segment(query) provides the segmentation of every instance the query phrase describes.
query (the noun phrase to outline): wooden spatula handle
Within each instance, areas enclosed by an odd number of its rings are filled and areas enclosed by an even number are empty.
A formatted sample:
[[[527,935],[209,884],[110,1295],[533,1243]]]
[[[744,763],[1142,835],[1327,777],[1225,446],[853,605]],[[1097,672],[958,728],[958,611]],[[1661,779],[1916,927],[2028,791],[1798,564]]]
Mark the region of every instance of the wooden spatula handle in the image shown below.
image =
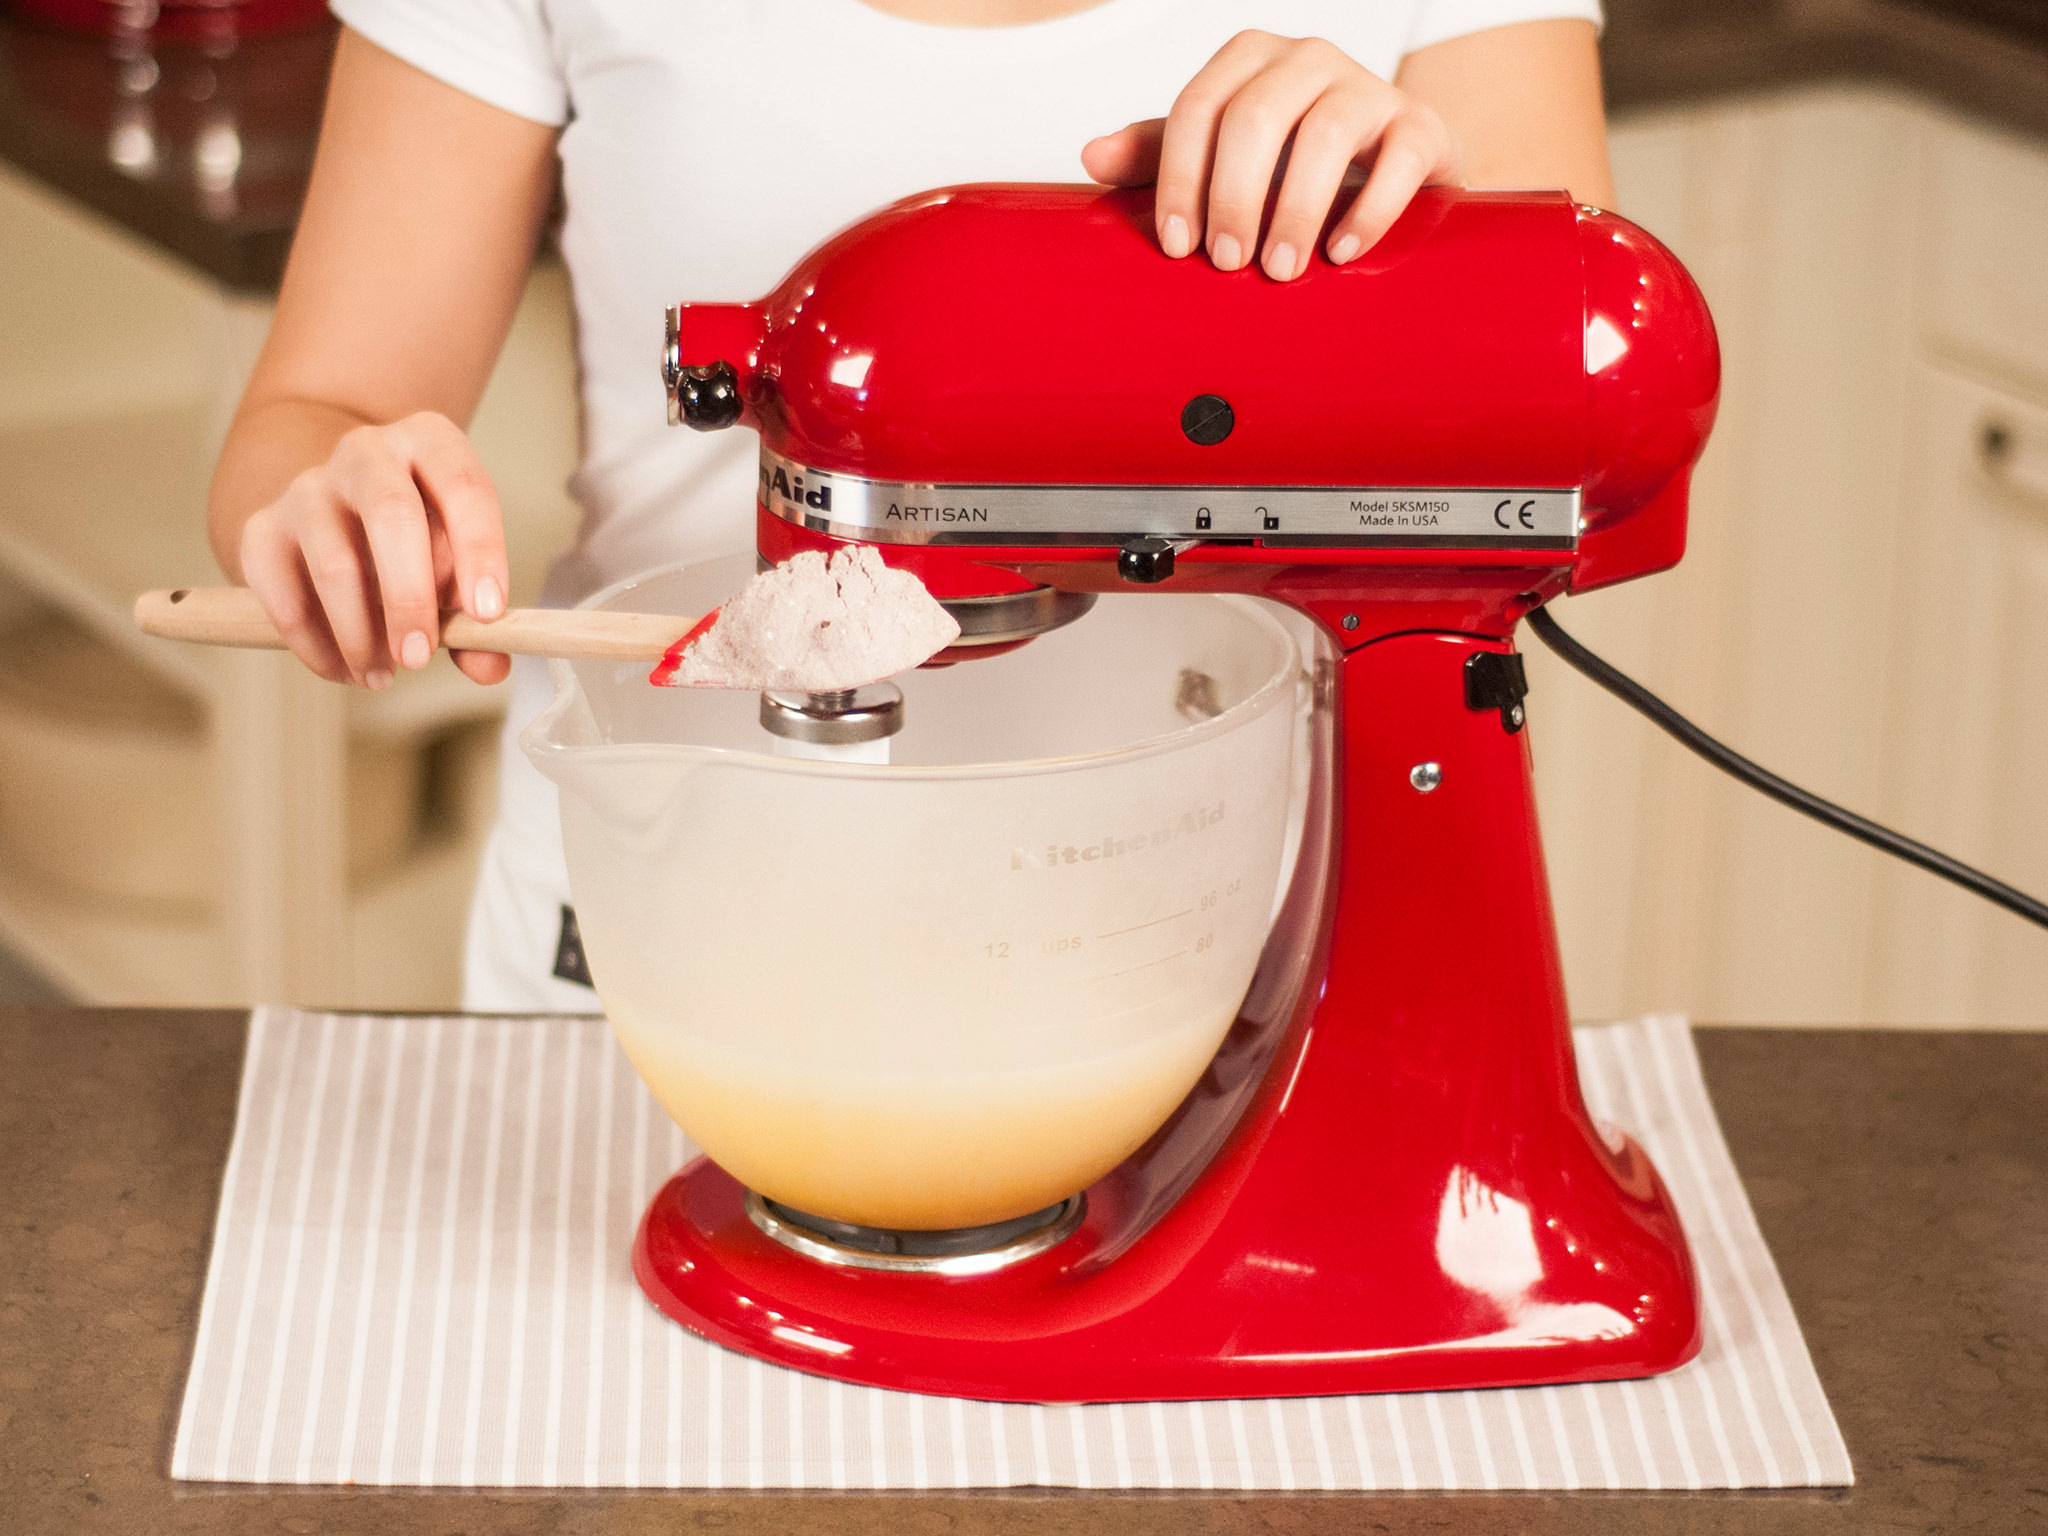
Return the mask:
[[[494,622],[484,623],[460,613],[443,616],[441,640],[448,648],[579,659],[610,659],[654,662],[697,621],[692,617],[583,610],[511,609]],[[246,588],[220,587],[151,591],[135,602],[134,619],[142,631],[167,638],[229,647],[283,649],[284,643],[253,593]]]

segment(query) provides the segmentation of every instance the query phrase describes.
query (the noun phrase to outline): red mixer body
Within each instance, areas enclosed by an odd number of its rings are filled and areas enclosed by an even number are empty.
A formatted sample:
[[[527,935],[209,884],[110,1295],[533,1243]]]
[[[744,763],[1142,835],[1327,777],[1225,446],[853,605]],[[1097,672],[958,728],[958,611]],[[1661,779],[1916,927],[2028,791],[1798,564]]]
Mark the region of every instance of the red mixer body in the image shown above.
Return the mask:
[[[1704,302],[1674,257],[1633,225],[1555,195],[1425,193],[1374,253],[1284,284],[1159,253],[1147,194],[1068,187],[983,187],[907,199],[826,242],[762,303],[681,307],[670,364],[727,363],[745,421],[762,432],[760,549],[771,558],[861,539],[953,599],[1029,589],[1132,590],[1118,553],[1139,538],[1171,542],[1146,589],[1258,593],[1314,615],[1332,648],[1303,858],[1238,1022],[1203,1081],[1148,1145],[1090,1190],[1080,1229],[1047,1251],[985,1274],[894,1273],[818,1263],[756,1229],[735,1180],[701,1159],[669,1183],[642,1222],[635,1271],[658,1307],[714,1341],[776,1362],[868,1385],[1006,1400],[1127,1400],[1455,1388],[1643,1376],[1681,1365],[1700,1345],[1694,1266],[1668,1192],[1639,1146],[1590,1121],[1579,1091],[1518,691],[1498,693],[1517,620],[1547,598],[1667,568],[1683,553],[1688,474],[1714,416],[1719,358]]]

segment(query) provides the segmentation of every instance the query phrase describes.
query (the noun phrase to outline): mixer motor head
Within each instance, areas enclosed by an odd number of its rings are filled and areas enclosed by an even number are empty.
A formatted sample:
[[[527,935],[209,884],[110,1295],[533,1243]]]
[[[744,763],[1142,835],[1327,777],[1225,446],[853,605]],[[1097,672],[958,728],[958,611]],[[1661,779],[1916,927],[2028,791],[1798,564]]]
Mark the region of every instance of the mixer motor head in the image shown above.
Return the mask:
[[[1373,252],[1341,268],[1317,257],[1293,283],[1164,257],[1153,238],[1149,190],[977,185],[913,196],[854,225],[813,251],[770,296],[752,304],[686,304],[670,309],[664,371],[674,417],[707,430],[741,421],[761,432],[758,539],[764,558],[861,540],[919,576],[963,623],[951,660],[1008,646],[1079,616],[1093,592],[1141,587],[1266,593],[1316,614],[1345,649],[1376,638],[1375,595],[1413,623],[1412,598],[1431,593],[1446,627],[1501,635],[1541,600],[1669,567],[1683,552],[1689,471],[1715,413],[1719,353],[1699,291],[1670,252],[1629,222],[1556,193],[1424,191]]]

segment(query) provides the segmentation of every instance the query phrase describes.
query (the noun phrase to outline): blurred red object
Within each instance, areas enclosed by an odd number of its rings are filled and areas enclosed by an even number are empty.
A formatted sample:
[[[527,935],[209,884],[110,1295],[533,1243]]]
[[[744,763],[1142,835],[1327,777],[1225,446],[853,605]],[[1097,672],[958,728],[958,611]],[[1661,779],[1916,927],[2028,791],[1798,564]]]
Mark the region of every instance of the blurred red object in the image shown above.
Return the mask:
[[[11,0],[12,6],[20,15],[69,30],[104,36],[142,36],[166,42],[225,40],[324,27],[329,21],[326,0]]]

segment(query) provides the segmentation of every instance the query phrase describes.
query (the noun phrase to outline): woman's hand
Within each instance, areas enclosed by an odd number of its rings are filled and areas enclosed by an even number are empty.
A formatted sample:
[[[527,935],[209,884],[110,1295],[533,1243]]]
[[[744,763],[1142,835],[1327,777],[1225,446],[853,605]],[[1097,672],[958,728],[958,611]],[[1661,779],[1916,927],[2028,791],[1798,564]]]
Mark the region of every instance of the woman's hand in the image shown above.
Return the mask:
[[[461,428],[479,402],[518,302],[556,178],[555,130],[489,106],[342,29],[312,176],[269,335],[224,444],[210,493],[209,528],[214,554],[229,577],[251,587],[294,653],[323,678],[386,688],[398,667],[425,667],[439,643],[441,613],[458,608],[486,622],[504,613],[509,589],[502,512],[492,483]],[[502,681],[511,665],[503,654],[457,653],[460,670],[481,683]]]
[[[1423,185],[1464,185],[1464,153],[1457,137],[1436,111],[1367,71],[1330,42],[1245,31],[1227,43],[1179,94],[1168,117],[1133,124],[1084,147],[1083,166],[1096,181],[1119,185],[1156,184],[1155,220],[1161,248],[1177,259],[1204,245],[1217,268],[1235,271],[1256,256],[1268,276],[1286,282],[1301,273],[1353,167],[1368,168],[1364,184],[1324,247],[1332,262],[1349,262],[1379,240]],[[1278,199],[1262,246],[1259,238],[1267,198],[1284,161]]]
[[[492,483],[462,430],[443,415],[422,411],[389,425],[358,425],[341,436],[326,460],[296,475],[282,495],[250,516],[241,528],[239,571],[294,654],[323,679],[389,687],[396,667],[425,668],[438,646],[441,613],[458,608],[486,622],[503,614],[508,582],[501,509]],[[478,683],[500,682],[509,670],[509,657],[489,652],[456,652],[455,663]]]

